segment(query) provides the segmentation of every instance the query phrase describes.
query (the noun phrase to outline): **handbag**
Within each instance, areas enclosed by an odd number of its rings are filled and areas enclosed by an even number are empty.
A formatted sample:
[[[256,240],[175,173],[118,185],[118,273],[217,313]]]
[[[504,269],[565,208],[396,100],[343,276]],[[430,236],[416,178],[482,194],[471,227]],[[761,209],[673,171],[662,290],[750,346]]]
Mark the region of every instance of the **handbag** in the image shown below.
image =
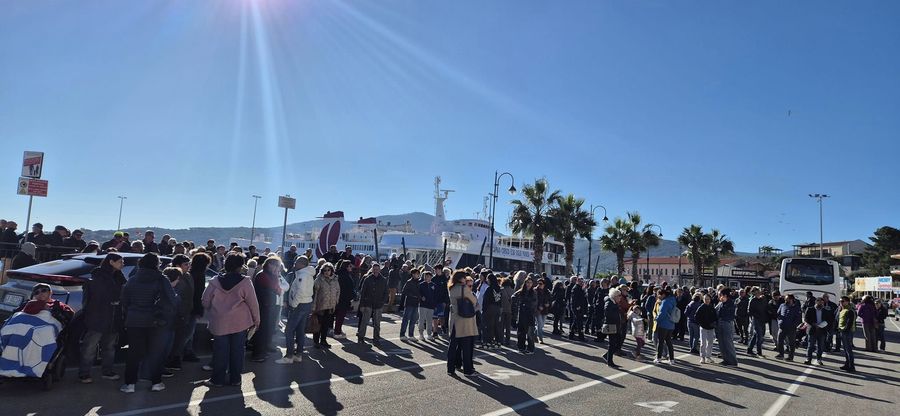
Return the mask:
[[[318,314],[312,313],[309,317],[306,324],[305,333],[309,334],[313,334],[319,332],[321,326],[319,321]]]
[[[475,305],[471,303],[468,299],[463,296],[457,300],[457,315],[462,318],[473,318],[475,315]]]
[[[601,333],[606,335],[610,335],[618,333],[617,329],[617,325],[615,324],[603,324],[601,327]]]

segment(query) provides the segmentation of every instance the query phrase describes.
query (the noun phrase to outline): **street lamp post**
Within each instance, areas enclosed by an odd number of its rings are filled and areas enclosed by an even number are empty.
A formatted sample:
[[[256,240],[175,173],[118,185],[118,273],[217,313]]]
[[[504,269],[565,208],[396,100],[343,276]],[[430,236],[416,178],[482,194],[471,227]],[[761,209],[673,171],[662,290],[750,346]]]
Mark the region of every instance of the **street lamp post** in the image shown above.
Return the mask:
[[[593,227],[591,230],[591,234],[588,239],[589,245],[588,261],[587,270],[587,275],[589,279],[593,279],[593,275],[591,273],[592,244],[592,239]],[[601,205],[596,206],[590,205],[590,212],[592,221],[594,217],[594,210],[597,208],[602,208],[604,212],[603,222],[608,221],[607,212],[605,207]]]
[[[650,271],[650,248],[648,245],[647,250],[647,258],[646,262],[647,278],[648,282],[651,274]],[[651,224],[650,223],[649,228],[656,227],[660,230],[659,231],[658,237],[662,237],[663,235],[660,226],[655,224]]]
[[[498,199],[499,185],[500,178],[507,174],[510,178],[512,184],[508,190],[511,195],[516,194],[516,189],[514,185],[514,179],[513,175],[507,172],[500,174],[495,170],[495,177],[492,198],[491,219],[490,240],[489,261],[488,267],[493,269],[493,251],[494,243],[495,221],[495,215],[497,199]]]
[[[255,233],[255,221],[257,209],[258,200],[262,197],[258,195],[251,195],[254,199],[254,207],[252,220],[251,231],[250,241],[249,245],[253,245],[253,241]]]
[[[823,226],[823,199],[831,196],[824,194],[817,194],[809,194],[809,197],[813,198],[817,200],[819,205],[820,229],[820,237],[819,258],[823,258],[824,256]]]
[[[120,207],[117,226],[117,231],[121,231],[121,221],[124,202],[124,200],[128,198],[125,196],[118,196],[116,197],[120,199]]]

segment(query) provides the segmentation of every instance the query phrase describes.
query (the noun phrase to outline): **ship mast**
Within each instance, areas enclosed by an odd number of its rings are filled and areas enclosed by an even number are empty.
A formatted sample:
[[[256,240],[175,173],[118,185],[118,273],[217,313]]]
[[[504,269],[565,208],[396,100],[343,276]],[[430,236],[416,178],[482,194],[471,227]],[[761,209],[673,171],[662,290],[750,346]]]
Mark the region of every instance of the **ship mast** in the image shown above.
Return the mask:
[[[446,221],[444,202],[447,199],[450,192],[454,192],[454,190],[446,190],[440,189],[441,180],[440,176],[435,176],[434,185],[435,192],[434,196],[435,202],[435,209],[434,220],[432,226],[432,232],[436,233],[443,226]]]

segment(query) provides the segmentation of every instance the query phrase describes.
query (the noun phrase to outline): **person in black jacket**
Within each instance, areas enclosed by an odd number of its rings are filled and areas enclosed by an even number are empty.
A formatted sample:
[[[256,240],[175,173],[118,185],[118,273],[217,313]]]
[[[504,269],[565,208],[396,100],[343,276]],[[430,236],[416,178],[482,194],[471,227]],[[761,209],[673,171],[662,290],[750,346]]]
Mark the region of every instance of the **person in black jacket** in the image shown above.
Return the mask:
[[[344,339],[347,337],[343,332],[342,328],[346,315],[352,308],[352,302],[356,297],[356,292],[352,274],[352,260],[339,260],[336,268],[336,272],[340,289],[339,299],[335,311],[335,320],[334,333],[333,337],[336,339]]]
[[[813,353],[815,352],[818,365],[822,365],[821,357],[824,349],[825,342],[825,338],[829,332],[831,323],[828,312],[824,310],[824,300],[821,298],[816,298],[814,307],[807,309],[804,314],[804,322],[807,327],[807,334],[809,338],[809,344],[807,350],[807,360],[803,363],[807,365],[811,364]]]
[[[192,277],[189,273],[191,262],[190,258],[181,254],[177,254],[173,259],[171,264],[179,273],[175,280],[177,282],[174,287],[175,291],[178,296],[179,300],[175,318],[173,324],[173,339],[165,368],[166,371],[176,371],[181,370],[181,366],[182,358],[187,341],[193,333],[193,328],[189,326],[194,307],[194,283]]]
[[[747,354],[752,356],[757,355],[762,356],[762,345],[765,337],[766,327],[769,321],[768,303],[763,294],[758,288],[754,288],[751,292],[752,298],[749,302],[748,307],[748,313],[751,319],[753,333],[748,346]],[[755,355],[753,351],[754,347],[757,350]]]
[[[198,362],[199,359],[194,352],[193,346],[194,336],[196,329],[197,320],[203,316],[202,295],[206,287],[206,273],[212,262],[212,258],[208,254],[200,252],[195,254],[191,257],[190,268],[188,273],[192,282],[193,292],[193,298],[191,302],[192,310],[187,325],[187,337],[182,353],[182,361],[191,362]]]
[[[502,328],[500,326],[501,304],[501,288],[496,276],[494,273],[488,273],[486,284],[487,288],[483,296],[482,316],[485,328],[483,335],[485,346],[490,349],[499,349],[503,338]]]
[[[91,272],[91,278],[83,285],[82,304],[82,312],[84,319],[85,331],[80,348],[80,355],[79,378],[82,383],[92,383],[91,368],[96,358],[99,347],[101,357],[102,377],[109,380],[118,380],[120,376],[113,371],[115,351],[121,322],[121,313],[119,306],[122,288],[127,280],[121,271],[124,266],[124,259],[116,253],[108,253],[100,265]]]
[[[622,295],[618,289],[611,289],[608,296],[604,301],[603,311],[604,315],[603,326],[615,327],[614,333],[608,334],[609,338],[608,350],[603,356],[604,361],[611,367],[619,367],[613,363],[613,357],[618,353],[624,340],[623,333],[619,327],[624,324],[621,318],[621,313],[617,303]]]
[[[537,304],[537,300],[533,288],[534,283],[532,279],[526,279],[523,287],[513,295],[513,298],[518,301],[517,319],[518,349],[521,354],[532,354],[534,351],[534,340],[530,333],[533,329]]]
[[[703,303],[697,309],[694,316],[694,319],[700,327],[700,350],[701,364],[706,363],[712,363],[712,345],[715,338],[715,329],[718,319],[715,307],[712,303],[712,298],[709,294],[703,295]]]
[[[72,248],[82,253],[88,244],[83,240],[83,230],[77,229],[72,232],[71,236],[64,239],[63,245],[66,247]]]
[[[599,281],[591,279],[587,289],[587,297],[588,303],[586,317],[585,321],[586,331],[588,335],[594,335],[594,328],[598,322],[593,318],[596,314],[596,305],[594,301],[599,285]]]
[[[607,334],[603,334],[599,329],[605,320],[605,313],[604,309],[605,305],[605,301],[608,296],[610,291],[609,284],[609,280],[604,278],[600,280],[599,285],[594,294],[594,298],[589,299],[590,303],[594,305],[594,315],[593,323],[596,336],[594,342],[603,342],[607,339]]]
[[[361,319],[359,320],[358,339],[358,343],[362,344],[365,338],[367,326],[370,319],[372,320],[373,330],[373,343],[380,343],[380,326],[383,308],[388,299],[388,282],[382,274],[380,265],[373,263],[370,273],[361,281],[360,300],[360,307]]]
[[[572,315],[569,339],[576,339],[576,335],[579,341],[585,341],[583,330],[583,318],[587,308],[587,300],[585,291],[583,287],[583,283],[579,280],[574,281],[572,284],[571,294],[569,299],[570,311]]]
[[[159,258],[156,254],[148,253],[139,260],[137,273],[125,284],[122,293],[121,304],[125,317],[125,326],[129,344],[124,383],[120,390],[126,393],[133,393],[138,376],[138,370],[142,364],[148,368],[152,391],[162,391],[166,386],[161,382],[162,362],[154,362],[164,351],[166,342],[165,329],[173,319],[177,302],[176,295],[170,283],[159,270]]]
[[[562,281],[555,281],[551,294],[552,301],[551,305],[551,309],[554,318],[553,329],[553,335],[563,335],[563,323],[566,307],[566,290]]]
[[[736,326],[736,330],[740,338],[739,342],[745,345],[749,343],[750,336],[749,335],[749,319],[748,308],[750,299],[745,290],[741,289],[735,306],[736,308],[736,315],[735,320]]]

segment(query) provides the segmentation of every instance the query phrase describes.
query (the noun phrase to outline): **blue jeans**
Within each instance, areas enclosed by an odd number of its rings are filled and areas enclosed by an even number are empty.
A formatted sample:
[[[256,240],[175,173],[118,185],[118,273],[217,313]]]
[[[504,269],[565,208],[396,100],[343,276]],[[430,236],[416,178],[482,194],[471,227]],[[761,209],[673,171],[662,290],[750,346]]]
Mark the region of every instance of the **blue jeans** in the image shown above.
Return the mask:
[[[300,355],[303,351],[306,338],[305,332],[308,319],[311,313],[312,303],[301,303],[297,307],[292,309],[289,315],[287,323],[284,330],[286,342],[286,356]]]
[[[197,320],[198,316],[194,315],[191,315],[188,321],[187,326],[187,339],[185,339],[185,345],[183,349],[182,356],[195,356],[193,348],[194,333],[196,329]]]
[[[99,345],[102,365],[102,373],[104,374],[113,372],[114,358],[116,350],[117,333],[102,333],[88,330],[83,337],[80,350],[81,356],[79,371],[79,376],[90,376],[92,366],[97,354],[97,350]]]
[[[220,385],[231,384],[233,385],[240,384],[244,360],[246,339],[247,331],[241,331],[236,333],[219,336],[215,336],[213,340],[213,350],[212,367],[213,367],[211,383]]]
[[[850,370],[855,370],[855,366],[853,346],[853,341],[854,335],[853,331],[840,331],[842,342],[844,346],[845,366]]]
[[[542,341],[544,336],[544,330],[546,315],[540,314],[540,313],[535,316],[536,332],[538,339]]]
[[[717,326],[717,334],[719,346],[723,358],[723,362],[732,365],[737,365],[736,351],[735,350],[733,336],[734,338],[734,321],[718,321]]]
[[[689,338],[689,346],[691,351],[698,351],[699,344],[700,338],[700,329],[699,325],[695,322],[688,322]]]
[[[763,342],[765,336],[765,332],[766,326],[767,321],[755,318],[751,318],[751,324],[753,328],[753,333],[752,337],[748,346],[748,352],[751,352],[754,348],[758,351],[756,352],[761,354]]]
[[[418,320],[418,308],[414,306],[407,306],[404,308],[400,332],[400,336],[404,336],[413,337],[416,324]]]

